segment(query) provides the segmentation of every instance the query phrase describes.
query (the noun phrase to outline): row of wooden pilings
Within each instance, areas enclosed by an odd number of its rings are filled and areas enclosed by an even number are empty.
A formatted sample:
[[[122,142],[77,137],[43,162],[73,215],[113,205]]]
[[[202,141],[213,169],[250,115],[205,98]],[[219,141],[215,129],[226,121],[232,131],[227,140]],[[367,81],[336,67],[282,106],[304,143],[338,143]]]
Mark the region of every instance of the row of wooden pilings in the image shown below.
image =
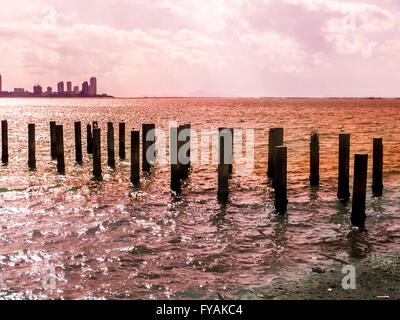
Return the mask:
[[[287,148],[284,144],[284,128],[272,128],[269,132],[268,174],[275,192],[275,207],[278,214],[283,215],[287,212],[288,201],[287,196]],[[191,143],[190,124],[181,125],[170,129],[171,185],[171,190],[178,195],[181,191],[181,182],[188,178],[191,166],[190,157]],[[226,203],[229,198],[229,181],[233,172],[233,144],[234,128],[219,128],[218,198],[221,203]],[[367,184],[368,154],[355,154],[352,208],[352,214],[351,219],[353,226],[363,229],[365,225],[365,209]],[[349,178],[350,174],[350,134],[339,134],[339,156],[338,197],[343,203],[347,203],[350,198]],[[101,130],[96,122],[87,125],[87,154],[93,155],[93,176],[95,180],[102,181],[101,154]],[[142,124],[142,172],[150,172],[156,160],[155,138],[155,124]],[[57,169],[59,174],[65,175],[64,137],[63,126],[53,121],[50,124],[50,135],[51,155],[52,159],[57,161]],[[373,192],[376,197],[382,196],[383,188],[383,149],[382,138],[375,138],[373,144]],[[310,147],[310,186],[318,186],[320,181],[319,168],[320,154],[319,137],[318,133],[312,133]],[[135,185],[140,184],[140,131],[131,131],[131,182]],[[35,124],[28,124],[28,165],[31,170],[36,170],[36,155]],[[108,164],[109,168],[115,168],[115,144],[113,123],[107,122],[107,146]],[[79,164],[83,163],[81,122],[74,122],[75,140],[75,161]],[[2,123],[2,161],[5,165],[9,162],[8,145],[8,123],[5,119]],[[126,127],[125,123],[119,123],[119,159],[126,159],[126,139],[125,135]],[[188,130],[184,140],[178,138],[183,130]],[[183,151],[185,155],[182,160],[179,156]]]

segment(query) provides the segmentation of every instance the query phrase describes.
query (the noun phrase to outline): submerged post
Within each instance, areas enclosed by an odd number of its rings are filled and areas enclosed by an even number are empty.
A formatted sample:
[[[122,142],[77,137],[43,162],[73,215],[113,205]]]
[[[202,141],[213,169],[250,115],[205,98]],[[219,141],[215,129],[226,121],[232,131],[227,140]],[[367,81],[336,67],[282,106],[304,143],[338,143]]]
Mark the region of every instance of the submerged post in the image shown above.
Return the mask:
[[[269,144],[268,165],[268,177],[272,179],[274,178],[274,157],[275,147],[283,145],[283,138],[284,132],[283,128],[271,128],[269,134]]]
[[[89,123],[87,126],[87,154],[93,154],[93,142],[92,127]]]
[[[56,160],[57,155],[56,154],[56,123],[55,121],[51,121],[50,124],[50,138],[51,156],[52,160]]]
[[[93,173],[94,179],[98,181],[102,181],[101,157],[101,132],[99,128],[95,128],[94,130],[93,128],[93,143],[94,141],[93,148]]]
[[[339,166],[338,189],[338,199],[343,201],[347,203],[350,197],[349,186],[350,159],[350,134],[339,134]]]
[[[178,128],[174,127],[170,127],[170,152],[171,174],[171,191],[175,192],[176,193],[180,193],[181,191],[181,184],[180,165],[178,159],[178,154],[179,150],[178,145]]]
[[[7,164],[9,161],[8,139],[8,124],[7,120],[3,120],[2,123],[2,162],[3,164]]]
[[[231,149],[231,139],[230,141],[231,131],[225,128],[219,128],[219,153],[218,176],[218,199],[220,203],[227,203],[229,196],[229,160],[231,152],[230,147]]]
[[[282,215],[286,214],[288,202],[287,197],[287,147],[283,146],[276,146],[274,152],[275,162],[274,160],[275,169],[274,167],[275,197],[275,208],[278,214]]]
[[[29,124],[28,127],[28,165],[31,171],[36,169],[36,152],[35,133],[35,124]]]
[[[233,158],[234,142],[234,128],[231,128],[229,129],[231,133],[231,140],[232,144],[230,156],[229,169],[229,174],[232,175],[233,173]]]
[[[181,154],[182,159],[179,159],[181,167],[181,178],[184,179],[188,179],[191,163],[191,158],[190,160],[191,154],[191,126],[190,124],[186,124],[182,126],[181,126],[177,136],[179,136],[184,129],[185,140],[183,141],[179,141],[180,148],[184,147],[185,145],[184,150],[180,149],[179,152],[181,153],[186,152],[183,154]]]
[[[125,143],[125,123],[119,123],[119,157],[122,161],[123,160],[126,158]]]
[[[355,154],[354,174],[353,195],[352,208],[351,221],[353,226],[364,230],[365,226],[366,214],[365,215],[366,199],[367,173],[368,167],[368,155]]]
[[[131,183],[134,184],[139,184],[140,180],[140,155],[139,157],[140,149],[140,132],[138,131],[131,131]]]
[[[149,172],[151,169],[152,164],[155,163],[155,124],[143,124],[142,127],[142,170],[145,172]]]
[[[310,150],[310,185],[313,186],[319,186],[320,175],[319,174],[319,162],[320,158],[319,149],[320,151],[319,142],[319,135],[316,133],[312,133],[311,137]]]
[[[76,163],[81,164],[83,163],[82,146],[81,127],[81,122],[76,122],[74,123],[75,141],[75,157]]]
[[[374,196],[379,197],[381,197],[383,193],[383,142],[382,144],[383,139],[381,138],[375,138],[373,142],[373,185],[372,187]]]
[[[182,150],[185,143],[185,141],[182,141],[182,133],[185,128],[184,125],[180,125],[177,130],[177,156],[177,161],[179,165],[178,168],[178,173],[180,177],[180,179],[185,179],[185,172],[186,168],[182,160],[183,160]]]
[[[115,150],[114,131],[113,123],[108,121],[107,125],[107,140],[108,160],[108,166],[114,169],[115,167]]]
[[[62,125],[56,125],[55,131],[56,133],[56,151],[57,165],[57,169],[59,174],[64,175],[65,173],[65,165],[64,148],[63,127]]]

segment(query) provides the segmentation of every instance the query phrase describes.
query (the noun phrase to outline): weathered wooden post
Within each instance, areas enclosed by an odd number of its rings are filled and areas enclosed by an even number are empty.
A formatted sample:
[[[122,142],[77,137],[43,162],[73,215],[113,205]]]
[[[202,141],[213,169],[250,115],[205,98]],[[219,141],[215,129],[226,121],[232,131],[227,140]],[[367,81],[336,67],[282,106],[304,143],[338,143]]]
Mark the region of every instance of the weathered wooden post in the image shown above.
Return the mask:
[[[221,203],[227,203],[229,196],[229,156],[231,145],[230,137],[231,133],[229,129],[223,128],[219,128],[219,138],[218,136],[219,144],[219,153],[218,176],[218,201]]]
[[[28,165],[31,171],[36,169],[36,152],[35,133],[35,124],[29,124],[28,127]]]
[[[383,196],[383,142],[382,144],[383,140],[382,138],[375,138],[373,142],[373,185],[372,187],[374,196],[379,197]]]
[[[125,143],[125,127],[126,127],[125,123],[119,123],[119,157],[122,161],[123,160],[126,158]]]
[[[57,156],[56,151],[56,123],[55,121],[51,121],[50,124],[50,138],[51,156],[52,160],[56,160]]]
[[[181,125],[178,135],[184,130],[186,135],[186,137],[185,141],[183,141],[179,142],[180,146],[181,147],[185,146],[186,151],[185,155],[185,159],[180,159],[181,163],[181,169],[182,179],[188,179],[191,163],[190,159],[191,153],[191,149],[190,151],[191,145],[191,134],[190,129],[191,131],[191,126],[190,124],[186,124],[182,126]],[[179,151],[182,152],[182,150]]]
[[[65,164],[64,147],[63,126],[61,125],[56,125],[56,149],[57,167],[58,173],[62,175],[65,175]]]
[[[319,142],[319,135],[316,133],[312,133],[311,137],[310,150],[310,185],[313,186],[319,186],[320,175],[319,174],[319,164],[320,158],[319,149],[320,151]]]
[[[365,227],[366,213],[365,215],[366,199],[367,178],[368,162],[368,155],[355,154],[354,174],[353,195],[352,206],[352,210],[351,221],[353,226],[362,229],[366,228]]]
[[[93,130],[99,127],[98,124],[98,122],[97,121],[93,121],[92,124],[92,126]]]
[[[233,158],[234,142],[234,128],[230,128],[229,131],[230,129],[232,140],[232,149],[231,147],[232,152],[230,154],[229,171],[229,174],[232,175],[233,173]]]
[[[269,134],[269,144],[268,165],[268,177],[272,179],[274,178],[274,157],[275,147],[283,145],[283,140],[284,132],[283,128],[271,128]]]
[[[7,120],[3,120],[2,123],[2,163],[4,164],[8,164],[9,160],[8,138],[8,124]]]
[[[93,173],[94,179],[98,181],[102,181],[101,157],[101,133],[100,128],[97,128],[93,129],[93,143],[94,141],[93,148]]]
[[[74,124],[75,142],[75,155],[76,163],[80,164],[80,166],[83,162],[82,147],[81,125],[81,122],[75,122]]]
[[[287,147],[283,146],[276,146],[275,148],[274,155],[275,159],[274,164],[275,168],[274,169],[275,194],[275,208],[278,214],[282,215],[286,214],[288,202],[287,197]]]
[[[134,184],[139,184],[140,180],[140,155],[139,157],[140,151],[140,132],[138,131],[131,131],[131,183]]]
[[[185,167],[183,163],[182,162],[182,156],[181,154],[183,145],[185,144],[185,141],[181,141],[180,138],[182,131],[185,129],[183,125],[179,125],[177,129],[177,158],[178,166],[177,168],[180,179],[184,179],[185,173],[184,174],[185,168]]]
[[[87,126],[87,154],[93,154],[93,142],[92,127],[89,123]]]
[[[338,189],[338,199],[344,202],[348,202],[349,198],[350,198],[349,185],[350,160],[350,134],[339,134],[339,166]]]
[[[170,127],[170,153],[171,175],[171,191],[172,191],[178,194],[181,192],[181,183],[180,164],[178,160],[178,154],[179,150],[178,145],[178,128],[174,127]]]
[[[152,163],[155,163],[155,124],[143,124],[142,127],[142,168],[143,172],[149,172],[151,169]]]
[[[113,170],[115,167],[115,150],[114,131],[113,122],[108,122],[107,125],[108,128],[107,133],[107,140],[108,160],[108,166],[112,168]]]

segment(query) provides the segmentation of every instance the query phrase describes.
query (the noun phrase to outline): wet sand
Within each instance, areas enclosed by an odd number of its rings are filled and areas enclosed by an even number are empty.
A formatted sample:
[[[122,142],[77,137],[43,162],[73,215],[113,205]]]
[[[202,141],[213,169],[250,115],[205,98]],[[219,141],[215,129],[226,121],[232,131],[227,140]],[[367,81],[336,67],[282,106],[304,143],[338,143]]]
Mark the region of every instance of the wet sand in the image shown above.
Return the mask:
[[[356,290],[344,290],[342,287],[342,280],[346,275],[342,273],[343,264],[338,263],[334,268],[326,270],[316,268],[311,276],[296,281],[284,282],[283,281],[261,289],[256,289],[249,293],[244,294],[238,299],[245,300],[379,300],[383,299],[400,300],[400,252],[390,254],[365,260],[354,265],[356,269]]]

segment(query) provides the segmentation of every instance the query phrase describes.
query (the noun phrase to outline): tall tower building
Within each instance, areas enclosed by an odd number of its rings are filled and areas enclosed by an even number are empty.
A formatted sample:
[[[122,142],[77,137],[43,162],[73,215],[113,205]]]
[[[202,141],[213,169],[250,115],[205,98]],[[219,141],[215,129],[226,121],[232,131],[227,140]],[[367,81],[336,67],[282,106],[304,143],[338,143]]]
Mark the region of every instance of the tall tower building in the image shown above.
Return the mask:
[[[58,83],[57,87],[57,91],[59,94],[62,93],[60,94],[64,93],[64,82],[62,81]]]
[[[72,82],[68,81],[67,84],[67,91],[68,93],[72,93]]]
[[[36,84],[33,88],[33,94],[36,96],[42,96],[43,90],[42,92],[42,87],[38,84]]]
[[[0,73],[0,94],[2,91],[2,76]]]
[[[89,96],[89,85],[87,81],[85,81],[82,85],[82,96]]]
[[[90,86],[89,90],[90,92],[88,93],[92,96],[98,95],[97,94],[97,79],[94,77],[93,76],[90,80]]]

